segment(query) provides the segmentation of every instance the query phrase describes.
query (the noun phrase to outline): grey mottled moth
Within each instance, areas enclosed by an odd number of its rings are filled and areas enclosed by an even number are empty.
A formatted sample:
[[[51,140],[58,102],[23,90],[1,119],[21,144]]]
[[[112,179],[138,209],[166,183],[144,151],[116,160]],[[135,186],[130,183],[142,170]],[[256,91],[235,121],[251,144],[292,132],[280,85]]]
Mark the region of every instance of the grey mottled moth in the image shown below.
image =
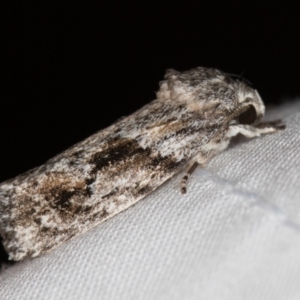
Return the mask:
[[[12,260],[19,260],[29,257],[35,257],[51,250],[129,207],[153,191],[175,174],[185,168],[187,172],[181,183],[181,192],[185,193],[188,178],[198,165],[203,166],[207,160],[228,146],[230,138],[240,133],[249,138],[277,131],[285,127],[279,122],[260,123],[265,111],[264,105],[257,91],[242,81],[232,79],[229,75],[218,70],[199,67],[185,72],[168,70],[157,94],[158,98],[131,115],[120,120],[106,129],[100,131],[50,160],[43,165],[0,184],[0,230],[4,246]]]

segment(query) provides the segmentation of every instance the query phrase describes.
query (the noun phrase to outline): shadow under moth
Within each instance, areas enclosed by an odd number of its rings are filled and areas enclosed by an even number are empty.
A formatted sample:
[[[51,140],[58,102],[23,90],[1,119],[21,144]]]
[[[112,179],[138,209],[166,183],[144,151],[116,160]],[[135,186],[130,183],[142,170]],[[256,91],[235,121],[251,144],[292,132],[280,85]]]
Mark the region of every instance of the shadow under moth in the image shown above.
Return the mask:
[[[46,162],[45,164],[0,184],[0,233],[3,239],[3,244],[9,255],[9,259],[17,261],[29,257],[34,257],[47,252],[126,209],[153,191],[174,175],[185,168],[186,172],[181,182],[181,192],[185,193],[187,189],[187,180],[197,166],[203,167],[210,158],[226,148],[231,138],[239,133],[250,138],[277,131],[284,128],[280,121],[261,123],[265,107],[257,91],[242,81],[233,79],[227,74],[215,69],[199,67],[185,72],[168,70],[157,94],[157,98],[133,114],[122,119],[105,129],[100,131]]]

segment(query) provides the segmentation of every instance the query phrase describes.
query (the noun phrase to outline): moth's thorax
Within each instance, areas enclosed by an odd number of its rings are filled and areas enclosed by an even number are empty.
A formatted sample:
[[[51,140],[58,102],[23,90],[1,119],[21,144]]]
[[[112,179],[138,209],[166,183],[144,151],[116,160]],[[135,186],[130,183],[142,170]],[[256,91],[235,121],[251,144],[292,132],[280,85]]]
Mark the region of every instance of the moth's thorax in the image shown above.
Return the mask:
[[[198,103],[199,110],[205,104],[211,105],[214,103],[220,103],[220,99],[225,99],[224,103],[229,105],[236,103],[236,92],[232,81],[226,74],[214,69],[197,68],[184,72],[180,73],[173,70],[170,70],[166,73],[165,80],[160,83],[160,89],[157,93],[157,98],[161,100],[171,100],[189,104],[193,102],[196,109]]]

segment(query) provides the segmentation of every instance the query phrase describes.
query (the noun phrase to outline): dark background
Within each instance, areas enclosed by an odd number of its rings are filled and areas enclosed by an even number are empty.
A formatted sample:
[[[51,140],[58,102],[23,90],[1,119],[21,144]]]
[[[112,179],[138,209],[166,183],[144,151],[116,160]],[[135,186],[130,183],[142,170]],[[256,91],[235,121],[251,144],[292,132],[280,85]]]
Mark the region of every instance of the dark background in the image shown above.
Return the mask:
[[[299,36],[300,32],[298,10],[290,4],[277,4],[273,1],[261,3],[238,1],[186,1],[169,3],[142,1],[136,2],[98,1],[97,5],[86,1],[60,2],[56,4],[52,1],[28,1],[22,4],[12,1],[1,9],[1,48],[6,53],[1,55],[1,103],[0,131],[1,137],[1,155],[0,182],[43,163],[48,159],[100,129],[104,128],[122,116],[130,114],[154,98],[158,87],[158,82],[163,79],[165,68],[184,70],[198,66],[215,67],[227,72],[242,75],[252,83],[267,104],[277,104],[282,100],[300,95],[299,73],[300,67]]]

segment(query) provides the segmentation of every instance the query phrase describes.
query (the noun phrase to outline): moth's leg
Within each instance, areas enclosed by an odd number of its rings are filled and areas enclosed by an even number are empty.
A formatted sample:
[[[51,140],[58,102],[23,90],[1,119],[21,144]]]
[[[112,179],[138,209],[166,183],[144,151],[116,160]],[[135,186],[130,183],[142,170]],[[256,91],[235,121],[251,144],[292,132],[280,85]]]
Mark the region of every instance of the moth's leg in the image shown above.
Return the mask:
[[[185,194],[187,189],[186,188],[188,179],[195,170],[199,164],[197,161],[195,162],[194,162],[183,177],[181,181],[181,193],[184,194]]]
[[[285,124],[282,123],[282,120],[279,119],[279,120],[272,121],[268,122],[264,122],[257,125],[255,127],[259,128],[272,127],[278,130],[275,131],[279,131],[282,130],[286,128]]]
[[[266,134],[276,132],[285,129],[285,125],[282,124],[280,120],[277,121],[261,123],[255,126],[243,124],[230,125],[229,128],[227,135],[228,137],[232,137],[237,135],[239,133],[249,138],[260,136],[262,134]]]

